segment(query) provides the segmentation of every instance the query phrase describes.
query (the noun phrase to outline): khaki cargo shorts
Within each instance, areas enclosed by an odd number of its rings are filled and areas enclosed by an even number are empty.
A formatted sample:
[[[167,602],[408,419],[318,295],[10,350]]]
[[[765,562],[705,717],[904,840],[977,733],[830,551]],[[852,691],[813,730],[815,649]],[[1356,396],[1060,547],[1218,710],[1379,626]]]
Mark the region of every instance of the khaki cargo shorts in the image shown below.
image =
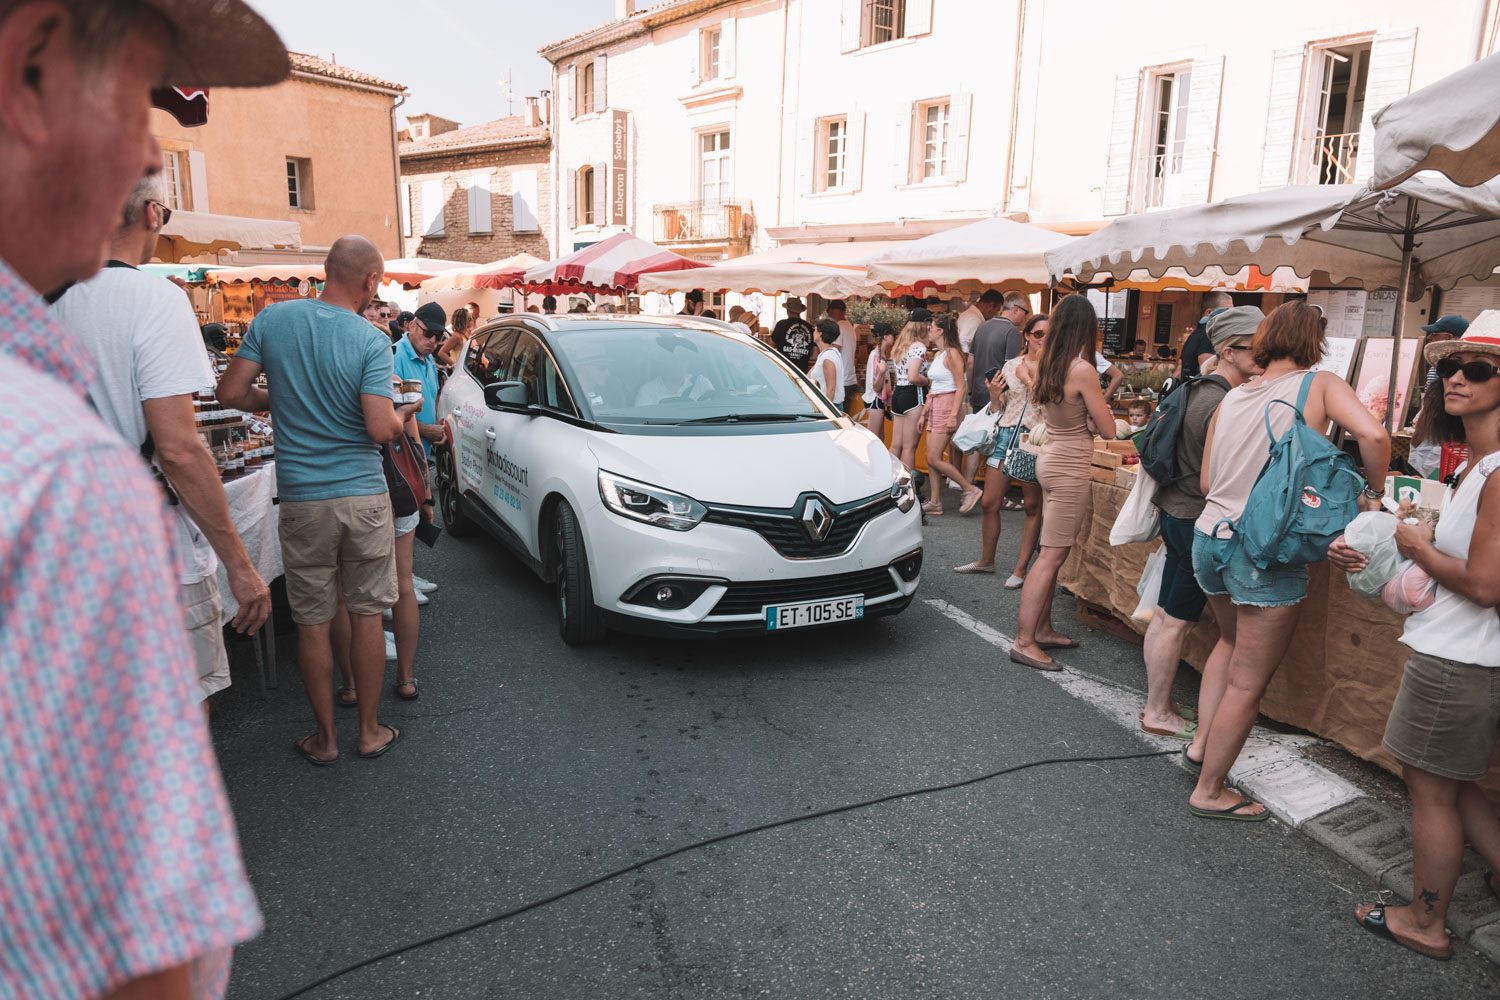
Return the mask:
[[[283,501],[280,507],[279,528],[288,598],[294,621],[301,625],[317,625],[330,621],[335,615],[340,592],[351,614],[377,614],[395,604],[398,596],[393,518],[388,494],[381,494],[295,502]]]

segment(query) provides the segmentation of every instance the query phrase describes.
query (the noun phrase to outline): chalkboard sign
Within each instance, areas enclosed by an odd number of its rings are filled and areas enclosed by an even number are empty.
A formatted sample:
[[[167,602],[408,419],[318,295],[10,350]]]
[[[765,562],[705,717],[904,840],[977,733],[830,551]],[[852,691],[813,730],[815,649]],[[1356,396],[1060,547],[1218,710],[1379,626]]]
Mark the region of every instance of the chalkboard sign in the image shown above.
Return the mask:
[[[1156,309],[1155,325],[1153,337],[1153,346],[1174,347],[1172,335],[1173,307],[1171,303],[1157,302]]]
[[[1108,292],[1091,288],[1086,295],[1098,314],[1102,338],[1102,352],[1107,356],[1121,356],[1129,353],[1133,347],[1134,331],[1133,295],[1132,291]]]

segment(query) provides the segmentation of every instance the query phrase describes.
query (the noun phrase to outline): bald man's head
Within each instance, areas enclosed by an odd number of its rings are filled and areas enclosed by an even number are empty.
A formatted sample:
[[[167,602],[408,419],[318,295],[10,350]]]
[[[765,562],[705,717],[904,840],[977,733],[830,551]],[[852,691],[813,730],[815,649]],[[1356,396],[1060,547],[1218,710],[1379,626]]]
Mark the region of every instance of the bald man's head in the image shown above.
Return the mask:
[[[347,235],[333,242],[325,261],[325,286],[323,297],[358,312],[363,312],[375,295],[384,272],[383,255],[369,239],[356,235]]]

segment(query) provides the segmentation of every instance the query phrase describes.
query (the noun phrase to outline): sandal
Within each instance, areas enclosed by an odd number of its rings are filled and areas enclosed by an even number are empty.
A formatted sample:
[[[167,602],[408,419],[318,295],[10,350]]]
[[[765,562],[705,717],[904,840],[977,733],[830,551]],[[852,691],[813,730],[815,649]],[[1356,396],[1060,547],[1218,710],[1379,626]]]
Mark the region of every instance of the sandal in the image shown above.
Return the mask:
[[[1191,742],[1183,746],[1181,753],[1182,758],[1189,770],[1195,774],[1201,774],[1203,767],[1203,762],[1192,759],[1189,754]]]
[[[1451,941],[1440,948],[1410,939],[1401,937],[1392,931],[1385,918],[1385,906],[1373,905],[1361,915],[1357,907],[1355,913],[1359,925],[1376,936],[1397,944],[1424,956],[1441,961],[1446,961],[1452,959],[1452,950]]]
[[[1172,730],[1149,726],[1141,720],[1139,724],[1141,731],[1154,736],[1190,741],[1194,739],[1197,729],[1196,723],[1188,722],[1181,730]]]
[[[1271,815],[1269,809],[1263,809],[1258,813],[1242,813],[1238,810],[1257,804],[1253,799],[1245,798],[1229,807],[1222,809],[1206,809],[1189,804],[1189,808],[1192,814],[1200,818],[1244,822],[1261,822],[1269,819]]]
[[[388,730],[392,733],[392,737],[388,741],[372,751],[357,751],[357,756],[364,759],[371,759],[381,756],[393,747],[401,738],[403,732],[395,727],[381,723],[380,728]]]
[[[318,735],[314,733],[293,742],[292,749],[311,765],[319,767],[328,767],[337,764],[340,755],[336,753],[332,758],[325,758],[319,757],[307,748],[307,743]]]
[[[358,701],[356,689],[349,687],[341,686],[336,693],[336,703],[339,707],[348,708],[356,708],[358,705]],[[346,695],[354,696],[350,699],[346,699]]]
[[[393,693],[396,698],[405,701],[414,701],[418,699],[419,695],[418,682],[414,677],[405,682],[397,682],[393,687]],[[411,692],[409,695],[402,692],[406,688],[410,688]]]

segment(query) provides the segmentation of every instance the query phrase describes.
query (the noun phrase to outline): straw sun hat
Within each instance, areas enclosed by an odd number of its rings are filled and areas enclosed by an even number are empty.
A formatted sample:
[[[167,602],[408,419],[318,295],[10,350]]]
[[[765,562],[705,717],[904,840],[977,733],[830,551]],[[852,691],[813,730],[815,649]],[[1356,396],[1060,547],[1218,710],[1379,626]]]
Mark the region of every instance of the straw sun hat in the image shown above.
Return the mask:
[[[1500,310],[1485,310],[1478,315],[1461,338],[1431,343],[1425,348],[1424,356],[1428,363],[1434,364],[1449,355],[1461,352],[1482,353],[1500,358]]]

